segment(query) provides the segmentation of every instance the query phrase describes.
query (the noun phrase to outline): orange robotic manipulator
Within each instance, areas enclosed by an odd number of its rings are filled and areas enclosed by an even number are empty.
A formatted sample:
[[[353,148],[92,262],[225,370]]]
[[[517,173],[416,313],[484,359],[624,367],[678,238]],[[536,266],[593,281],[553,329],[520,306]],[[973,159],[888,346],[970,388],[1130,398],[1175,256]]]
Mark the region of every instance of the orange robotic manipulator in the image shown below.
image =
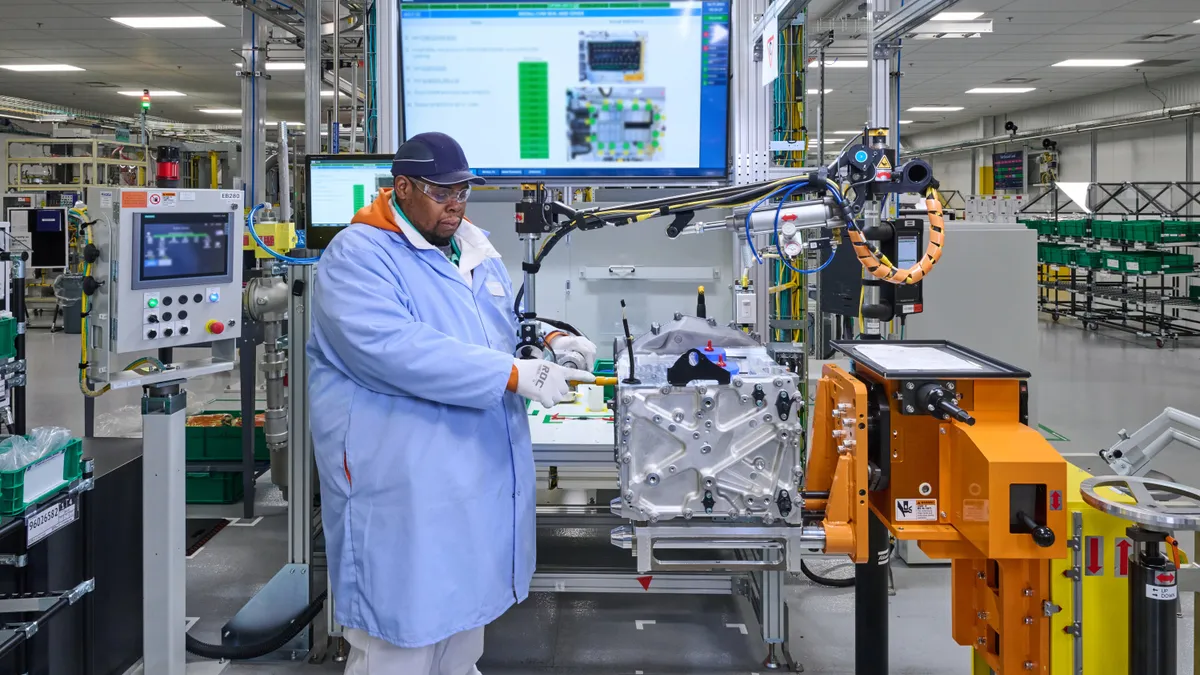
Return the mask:
[[[851,370],[825,365],[816,395],[812,442],[805,481],[806,510],[820,518],[826,534],[826,553],[849,554],[856,566],[856,654],[858,675],[887,673],[887,617],[886,572],[888,537],[916,542],[929,557],[952,560],[952,632],[957,643],[973,647],[997,675],[1050,672],[1050,560],[1067,556],[1067,520],[1065,511],[1066,461],[1027,423],[1028,373],[950,342],[935,341],[875,341],[840,342],[834,346],[851,359]]]

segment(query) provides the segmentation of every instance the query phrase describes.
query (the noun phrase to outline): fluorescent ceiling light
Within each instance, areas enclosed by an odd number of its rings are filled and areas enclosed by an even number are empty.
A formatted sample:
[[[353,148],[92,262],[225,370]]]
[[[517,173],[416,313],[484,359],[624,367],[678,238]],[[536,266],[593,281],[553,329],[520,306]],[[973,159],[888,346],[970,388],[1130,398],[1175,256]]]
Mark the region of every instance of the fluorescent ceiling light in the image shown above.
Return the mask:
[[[910,124],[914,122],[911,120],[899,120],[899,124],[903,125],[906,124]]]
[[[183,97],[187,94],[172,90],[149,90],[149,93],[152,98],[157,97]],[[134,97],[139,97],[144,94],[144,90],[124,90],[116,92],[119,94]]]
[[[1099,68],[1112,67],[1126,67],[1142,63],[1143,59],[1069,59],[1053,64],[1054,67],[1095,67]]]
[[[837,135],[860,136],[862,133],[861,129],[857,131],[837,131],[831,132]]]
[[[967,91],[966,94],[1017,94],[1035,91],[1036,88],[1030,87],[979,87]]]
[[[971,21],[975,20],[984,15],[984,12],[943,12],[934,16],[932,21],[944,21],[948,22]]]
[[[844,143],[846,139],[836,138],[828,138],[824,140],[824,144],[840,143]]]
[[[806,94],[813,95],[817,95],[821,93],[821,91],[817,89],[808,89]],[[832,93],[834,91],[831,89],[825,89],[824,92],[826,94]]]
[[[964,108],[960,106],[916,106],[908,109],[909,112],[954,112],[963,110]]]
[[[333,90],[322,90],[320,95],[323,97],[332,97],[334,94]]]
[[[866,60],[836,59],[825,63],[824,65],[828,68],[867,68],[868,64]],[[818,67],[822,64],[818,61],[813,64]]]
[[[0,112],[0,118],[5,118],[11,120],[16,120],[34,122],[38,121],[36,118],[12,114]]]
[[[296,71],[305,69],[305,65],[303,61],[268,61],[265,66],[265,70],[270,71]],[[239,62],[234,64],[235,67],[240,68],[244,67],[244,63]]]
[[[14,65],[4,65],[0,67],[7,70],[18,72],[50,72],[73,71],[81,71],[85,69],[65,64],[18,64]]]
[[[201,109],[198,111],[209,114],[232,115],[239,115],[243,112],[241,109],[225,108],[214,108],[212,109]]]
[[[215,28],[224,27],[222,24],[208,17],[202,16],[175,16],[173,17],[111,17],[113,21],[132,28],[147,29],[201,28]]]

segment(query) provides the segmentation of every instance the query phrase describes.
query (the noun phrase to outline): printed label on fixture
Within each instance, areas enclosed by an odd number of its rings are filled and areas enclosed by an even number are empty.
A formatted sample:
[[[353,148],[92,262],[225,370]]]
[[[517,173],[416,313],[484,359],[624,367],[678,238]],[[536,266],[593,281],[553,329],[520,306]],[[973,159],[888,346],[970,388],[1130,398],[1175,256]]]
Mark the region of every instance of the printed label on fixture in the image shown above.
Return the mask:
[[[1178,596],[1178,586],[1166,586],[1146,585],[1146,597],[1151,599],[1167,601],[1170,600],[1176,600]]]
[[[146,208],[148,204],[147,193],[142,191],[123,191],[121,194],[121,208]]]
[[[938,521],[938,514],[937,499],[895,499],[895,520],[900,521],[934,522]]]
[[[224,200],[233,200],[235,201],[241,199],[242,195],[240,192],[228,192],[224,191],[220,193],[220,198]]]

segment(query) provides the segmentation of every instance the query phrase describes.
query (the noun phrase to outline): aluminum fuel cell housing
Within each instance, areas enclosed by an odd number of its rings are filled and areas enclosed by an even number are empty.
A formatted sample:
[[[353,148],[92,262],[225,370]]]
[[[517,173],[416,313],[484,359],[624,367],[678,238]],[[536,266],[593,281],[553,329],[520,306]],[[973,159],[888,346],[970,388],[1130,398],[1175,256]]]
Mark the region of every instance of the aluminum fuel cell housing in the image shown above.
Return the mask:
[[[629,375],[629,359],[625,349],[618,353],[614,424],[621,495],[614,503],[613,512],[635,522],[658,523],[675,519],[734,519],[738,522],[801,524],[801,503],[798,492],[802,477],[803,414],[798,375],[773,362],[766,349],[745,333],[693,317],[681,318],[634,341],[636,385],[624,382]],[[671,385],[667,371],[694,348],[706,359],[716,353],[732,372],[728,385],[699,378],[679,386]]]

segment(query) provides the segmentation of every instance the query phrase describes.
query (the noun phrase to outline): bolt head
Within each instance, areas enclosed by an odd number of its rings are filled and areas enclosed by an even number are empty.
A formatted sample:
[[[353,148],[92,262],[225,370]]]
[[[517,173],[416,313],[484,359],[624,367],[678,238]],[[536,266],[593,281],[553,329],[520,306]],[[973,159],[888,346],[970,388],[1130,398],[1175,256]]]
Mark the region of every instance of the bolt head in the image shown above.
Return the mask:
[[[986,578],[986,573],[981,571],[977,573],[977,578],[981,580],[987,579]]]
[[[654,415],[652,419],[656,423],[661,423],[663,418],[659,415]]]
[[[990,615],[986,612],[980,611],[982,612],[978,612],[977,617],[980,620],[987,620],[989,616]]]
[[[1033,597],[1034,593],[1032,588],[1026,588],[1023,592],[1024,597]]]
[[[632,396],[628,395],[626,395],[622,397],[622,403],[627,405],[631,403],[632,401]]]
[[[956,383],[954,382],[950,382],[948,383],[947,384],[947,388],[952,391],[956,389]]]
[[[782,379],[778,379],[778,378],[773,381],[773,385],[777,388],[781,388],[783,385]]]
[[[743,381],[739,378],[735,378],[732,383],[735,388],[738,388],[743,386]]]
[[[693,515],[694,515],[692,510],[690,509],[685,509],[683,512],[683,516],[685,520],[689,520],[692,519]]]
[[[773,416],[769,414],[765,414],[763,420],[764,418],[764,422],[769,423],[773,420]]]
[[[905,410],[908,413],[913,413],[916,411],[915,410],[914,406],[910,405],[906,405]]]
[[[909,390],[913,390],[915,387],[914,383],[910,381],[905,383],[905,389]]]
[[[707,454],[711,452],[712,448],[710,445],[705,444],[701,448],[701,453],[703,454]]]
[[[1025,617],[1024,620],[1024,624],[1027,625],[1033,625],[1035,620],[1031,617]]]
[[[646,478],[646,483],[649,485],[654,486],[658,484],[660,480],[658,474],[649,474]]]
[[[630,464],[632,459],[631,453],[627,453],[622,456],[622,463],[626,464]]]
[[[660,388],[660,393],[663,395],[667,395],[671,393],[671,388],[668,386],[663,386],[665,387]]]
[[[693,438],[694,440],[698,440],[700,437],[701,433],[697,431],[693,433]]]
[[[980,636],[977,640],[977,644],[981,646],[986,646],[987,642],[986,638]]]
[[[1027,661],[1023,664],[1024,670],[1028,671],[1032,671],[1035,667],[1034,663],[1030,661]]]

